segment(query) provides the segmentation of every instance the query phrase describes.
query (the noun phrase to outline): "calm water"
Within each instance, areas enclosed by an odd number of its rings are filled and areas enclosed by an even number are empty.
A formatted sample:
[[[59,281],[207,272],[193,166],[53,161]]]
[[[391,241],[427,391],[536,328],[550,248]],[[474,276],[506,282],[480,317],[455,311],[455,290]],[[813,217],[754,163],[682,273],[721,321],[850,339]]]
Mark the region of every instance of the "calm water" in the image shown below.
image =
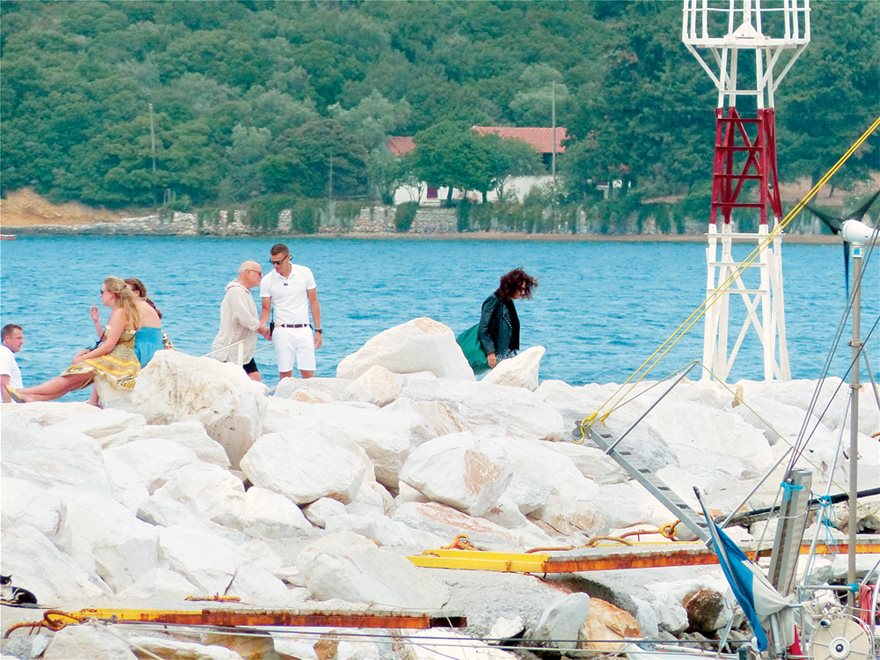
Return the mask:
[[[477,321],[482,300],[496,288],[500,274],[520,265],[540,280],[535,299],[518,303],[523,346],[546,346],[540,377],[561,379],[573,384],[624,381],[701,304],[705,293],[705,244],[672,243],[306,239],[289,242],[295,260],[311,267],[317,280],[325,342],[318,355],[318,376],[334,376],[337,363],[380,331],[419,316],[429,316],[459,332]],[[0,244],[0,311],[3,325],[12,321],[25,327],[26,345],[18,357],[26,383],[33,384],[60,372],[78,349],[96,340],[87,310],[98,302],[102,279],[110,274],[141,277],[164,315],[165,327],[179,349],[198,355],[208,352],[217,329],[223,289],[244,259],[258,259],[267,273],[269,240],[153,237],[23,237]],[[811,378],[819,375],[845,303],[840,245],[784,245],[785,296],[789,354],[794,378]],[[702,320],[666,357],[651,376],[665,375],[702,356]],[[862,337],[869,331],[880,313],[880,259],[870,258],[866,267]],[[761,354],[753,332],[740,351],[731,380],[762,377]],[[272,349],[259,352],[256,359],[268,385],[278,381]],[[843,375],[850,349],[844,343],[834,361],[834,374]],[[868,346],[873,368],[877,372],[880,345],[876,332]]]

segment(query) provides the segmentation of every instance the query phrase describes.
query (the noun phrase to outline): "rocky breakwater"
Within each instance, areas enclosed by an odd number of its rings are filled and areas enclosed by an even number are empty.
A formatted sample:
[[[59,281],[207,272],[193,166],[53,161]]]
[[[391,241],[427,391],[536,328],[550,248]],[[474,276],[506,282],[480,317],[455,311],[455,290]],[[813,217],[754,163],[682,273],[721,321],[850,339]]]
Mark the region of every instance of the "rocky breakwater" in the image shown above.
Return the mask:
[[[528,643],[570,655],[621,650],[626,639],[701,639],[743,619],[717,567],[586,573],[558,576],[418,568],[405,557],[450,544],[461,533],[477,548],[505,552],[583,546],[593,538],[672,524],[675,519],[597,448],[570,441],[574,423],[603,403],[616,389],[614,385],[576,386],[538,379],[542,347],[530,348],[476,381],[447,327],[424,317],[383,332],[341,363],[336,378],[282,380],[273,396],[234,367],[172,351],[158,352],[128,396],[101,389],[105,409],[64,402],[2,405],[2,572],[37,595],[41,605],[64,609],[118,606],[141,608],[231,607],[217,603],[187,603],[186,596],[237,596],[237,607],[435,612],[468,616],[467,629],[348,637],[342,628],[248,637],[106,624],[74,626],[30,635],[17,630],[3,644],[4,655],[48,658],[151,657],[235,658],[394,658],[470,657],[479,647],[487,657],[514,657],[480,640],[528,638]],[[815,383],[741,383],[736,397],[719,383],[683,382],[628,437],[642,456],[686,501],[693,502],[691,485],[699,485],[712,509],[728,512],[796,438]],[[845,485],[846,457],[834,455],[845,403],[842,397],[816,425],[809,458],[814,468],[814,489],[821,493],[828,478]],[[655,399],[647,386],[606,421],[612,431],[624,431]],[[816,580],[846,575],[846,558],[816,560]],[[772,504],[780,474],[749,500],[753,508]],[[862,509],[859,524],[868,531],[880,528],[877,500]],[[33,611],[3,607],[3,630],[15,621],[40,619]],[[880,476],[876,451],[861,456],[867,480]],[[765,533],[764,525],[730,531],[744,542]],[[861,428],[877,429],[878,413],[865,405]]]

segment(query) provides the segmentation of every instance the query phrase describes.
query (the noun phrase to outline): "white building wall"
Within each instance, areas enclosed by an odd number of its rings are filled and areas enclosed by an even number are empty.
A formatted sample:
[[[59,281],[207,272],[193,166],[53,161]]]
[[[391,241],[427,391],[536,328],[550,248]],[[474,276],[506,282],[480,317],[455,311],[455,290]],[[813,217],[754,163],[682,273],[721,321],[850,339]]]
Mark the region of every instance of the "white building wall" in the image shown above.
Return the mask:
[[[530,176],[514,177],[508,180],[504,188],[504,198],[510,201],[515,199],[521,203],[533,189],[551,184],[554,178],[548,174],[540,176]],[[437,199],[427,199],[428,186],[423,182],[416,186],[402,186],[394,191],[394,204],[398,205],[404,203],[417,201],[424,206],[438,205],[448,197],[448,187],[439,188]],[[474,191],[469,191],[466,196],[472,201],[478,203],[482,201],[481,193]],[[490,190],[487,195],[488,202],[498,202],[498,197],[495,190]],[[455,189],[453,193],[453,200],[461,200],[464,196],[461,190]]]

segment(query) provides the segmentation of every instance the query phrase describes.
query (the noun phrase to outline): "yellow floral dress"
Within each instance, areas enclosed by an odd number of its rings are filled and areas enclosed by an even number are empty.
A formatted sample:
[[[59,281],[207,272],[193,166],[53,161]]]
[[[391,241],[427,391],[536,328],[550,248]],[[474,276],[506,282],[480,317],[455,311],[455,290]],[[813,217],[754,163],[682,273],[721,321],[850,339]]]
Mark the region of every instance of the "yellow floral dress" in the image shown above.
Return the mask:
[[[88,359],[76,364],[72,364],[62,372],[61,376],[89,372],[94,376],[81,387],[86,387],[94,381],[95,377],[100,376],[114,386],[121,389],[130,390],[135,387],[137,374],[141,368],[134,350],[135,330],[124,330],[121,335],[116,345],[110,353],[99,357]]]

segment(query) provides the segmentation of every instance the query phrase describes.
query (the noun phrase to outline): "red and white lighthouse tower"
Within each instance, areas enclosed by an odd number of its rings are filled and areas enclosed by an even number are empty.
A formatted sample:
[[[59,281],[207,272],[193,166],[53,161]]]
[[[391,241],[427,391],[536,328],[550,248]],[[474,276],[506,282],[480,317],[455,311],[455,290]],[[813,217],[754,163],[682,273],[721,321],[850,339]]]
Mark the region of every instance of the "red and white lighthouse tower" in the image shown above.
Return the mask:
[[[715,83],[718,94],[710,219],[707,237],[707,299],[715,301],[706,310],[703,362],[717,379],[726,381],[739,350],[750,329],[754,329],[762,343],[764,379],[790,379],[785,330],[781,252],[781,235],[774,238],[756,257],[755,250],[769,241],[769,225],[776,226],[783,216],[777,174],[775,131],[775,92],[786,73],[810,41],[810,0],[684,0],[682,41]],[[731,298],[743,304],[731,309]],[[731,347],[729,337],[736,335]]]

